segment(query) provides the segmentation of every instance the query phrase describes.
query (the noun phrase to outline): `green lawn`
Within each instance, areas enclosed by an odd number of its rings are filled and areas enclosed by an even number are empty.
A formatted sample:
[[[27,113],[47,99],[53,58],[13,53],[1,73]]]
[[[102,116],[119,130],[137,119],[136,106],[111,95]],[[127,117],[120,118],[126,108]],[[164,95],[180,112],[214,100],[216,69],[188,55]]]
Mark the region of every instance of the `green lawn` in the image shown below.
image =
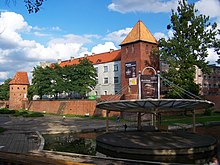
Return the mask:
[[[166,116],[162,117],[162,124],[171,125],[176,124],[174,123],[178,123],[191,124],[192,122],[192,116],[177,115],[175,116]],[[209,116],[201,115],[196,115],[196,123],[200,123],[205,124],[203,123],[218,121],[220,122],[220,113],[211,113],[213,114]]]

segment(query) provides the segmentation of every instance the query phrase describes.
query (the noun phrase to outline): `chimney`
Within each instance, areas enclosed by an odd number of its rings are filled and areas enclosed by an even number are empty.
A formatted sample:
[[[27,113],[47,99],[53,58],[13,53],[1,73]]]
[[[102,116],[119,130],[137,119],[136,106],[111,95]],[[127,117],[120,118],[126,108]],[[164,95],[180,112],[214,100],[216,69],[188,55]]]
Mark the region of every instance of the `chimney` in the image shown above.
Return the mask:
[[[84,54],[84,57],[88,57],[88,54]]]
[[[110,53],[112,53],[114,50],[115,49],[110,49]]]
[[[72,62],[74,59],[73,55],[70,59]]]
[[[57,59],[57,63],[60,64],[61,63],[61,59]]]
[[[92,54],[93,55],[95,55],[94,51]]]

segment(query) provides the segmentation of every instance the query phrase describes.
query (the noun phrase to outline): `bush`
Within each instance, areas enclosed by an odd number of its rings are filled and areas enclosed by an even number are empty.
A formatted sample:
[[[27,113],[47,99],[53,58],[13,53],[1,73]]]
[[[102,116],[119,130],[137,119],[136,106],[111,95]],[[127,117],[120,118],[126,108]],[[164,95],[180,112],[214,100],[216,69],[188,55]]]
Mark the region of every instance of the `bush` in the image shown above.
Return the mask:
[[[1,108],[0,110],[0,114],[14,114],[15,112],[15,110],[11,110],[7,108]]]
[[[205,108],[204,115],[207,116],[211,116],[212,114],[212,109],[210,108],[206,109]]]
[[[44,116],[43,113],[37,112],[32,112],[25,110],[21,110],[23,109],[16,111],[15,114],[12,115],[14,116],[18,117],[16,116],[30,117],[43,117]]]
[[[43,117],[45,115],[43,113],[37,112],[30,112],[26,114],[21,115],[24,117]]]

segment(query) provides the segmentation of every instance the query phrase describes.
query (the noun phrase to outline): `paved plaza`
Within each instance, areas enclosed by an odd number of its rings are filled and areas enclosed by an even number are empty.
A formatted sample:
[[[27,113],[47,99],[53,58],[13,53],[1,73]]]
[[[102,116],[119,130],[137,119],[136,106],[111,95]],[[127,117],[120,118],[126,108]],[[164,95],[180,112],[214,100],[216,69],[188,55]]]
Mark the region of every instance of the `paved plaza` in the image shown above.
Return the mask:
[[[119,165],[128,164],[126,165],[135,164],[158,164],[158,163],[146,161],[134,161],[125,159],[115,158],[106,157],[106,158],[94,156],[89,156],[71,153],[63,153],[59,152],[47,151],[43,150],[44,140],[41,135],[44,134],[69,133],[82,132],[101,131],[105,131],[106,121],[104,120],[100,120],[88,118],[66,117],[64,120],[62,116],[49,115],[45,115],[45,117],[36,117],[32,118],[16,117],[0,114],[0,127],[6,128],[6,131],[0,134],[0,164],[6,160],[11,160],[9,161],[16,162],[20,165],[24,165],[31,164],[36,165],[40,164],[44,165],[49,164],[55,164],[59,165],[66,164],[104,164]],[[109,121],[109,128],[119,130],[123,132],[123,123],[117,123],[114,121]],[[129,127],[130,130],[137,128],[133,128]]]

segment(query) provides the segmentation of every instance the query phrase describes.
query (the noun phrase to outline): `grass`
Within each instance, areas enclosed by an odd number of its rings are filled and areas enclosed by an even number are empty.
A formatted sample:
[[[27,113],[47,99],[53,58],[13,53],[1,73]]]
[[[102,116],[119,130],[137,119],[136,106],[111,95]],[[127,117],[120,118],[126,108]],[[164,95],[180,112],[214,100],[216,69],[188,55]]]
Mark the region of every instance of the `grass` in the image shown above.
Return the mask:
[[[192,116],[176,115],[174,116],[166,116],[162,118],[162,124],[168,125],[172,125],[176,123],[178,123],[191,124],[192,122]],[[220,113],[213,113],[210,115],[196,115],[196,123],[199,123],[204,124],[208,122],[210,122],[219,121],[220,123]]]
[[[46,113],[49,115],[59,116],[72,117],[86,118],[91,119],[106,120],[106,117],[98,116],[89,116],[81,115],[67,114],[58,114]],[[117,117],[109,117],[109,120],[114,121],[118,120],[117,119]],[[124,119],[120,119],[121,121]]]
[[[12,110],[5,108],[1,108],[0,110],[0,114],[13,114],[11,115],[16,116],[31,117],[43,117],[44,115],[43,113],[37,112],[33,112],[21,109],[22,110]]]

